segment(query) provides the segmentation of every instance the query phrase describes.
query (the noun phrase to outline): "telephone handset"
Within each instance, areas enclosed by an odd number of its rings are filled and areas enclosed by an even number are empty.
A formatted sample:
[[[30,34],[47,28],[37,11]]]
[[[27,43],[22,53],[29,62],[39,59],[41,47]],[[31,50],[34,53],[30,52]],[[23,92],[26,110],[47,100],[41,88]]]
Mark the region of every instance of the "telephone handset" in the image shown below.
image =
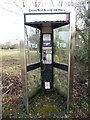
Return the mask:
[[[43,51],[43,59],[45,62],[46,58],[46,51]]]
[[[41,71],[45,71],[45,67],[46,55],[46,51],[44,49],[42,52],[42,60],[41,60],[44,66],[43,65],[43,69],[41,69]]]
[[[42,60],[43,64],[52,64],[52,51],[51,47],[43,47],[42,52]]]

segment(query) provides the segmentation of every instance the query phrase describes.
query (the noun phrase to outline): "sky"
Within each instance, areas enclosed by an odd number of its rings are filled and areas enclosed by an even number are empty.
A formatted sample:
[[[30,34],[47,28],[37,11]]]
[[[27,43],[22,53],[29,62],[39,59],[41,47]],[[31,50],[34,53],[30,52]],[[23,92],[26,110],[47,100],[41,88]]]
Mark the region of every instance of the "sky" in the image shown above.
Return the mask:
[[[20,39],[21,35],[20,37],[20,31],[22,30],[21,23],[23,18],[21,17],[23,17],[21,13],[20,14],[16,14],[3,9],[1,8],[4,7],[8,8],[8,6],[4,6],[3,7],[2,0],[0,0],[0,6],[1,5],[0,7],[0,43],[2,43],[2,44],[8,41],[12,41],[13,43],[18,41],[16,41],[16,39]],[[15,6],[13,6],[16,12],[16,10],[17,10]]]
[[[5,11],[1,9],[0,10],[0,16],[1,14],[0,21],[0,43],[3,43],[7,40],[11,40],[13,37],[13,39],[17,39],[18,37],[18,32],[17,28],[18,30],[18,25],[17,20],[18,20],[17,16]]]
[[[14,40],[18,39],[22,39],[23,37],[23,24],[24,26],[23,21],[23,17],[24,19],[22,12],[22,10],[18,8],[18,7],[13,4],[12,5],[12,0],[7,0],[9,1],[5,0],[0,0],[0,16],[1,14],[0,19],[0,43],[2,43],[2,44],[8,41],[15,42],[17,42]],[[35,0],[31,0],[29,3],[29,0],[26,0],[28,1],[24,3],[27,5],[25,6],[30,7],[31,5],[34,6],[34,2],[33,1]],[[17,6],[18,4],[21,8],[22,4],[22,0],[18,0],[21,1],[21,2],[17,2],[19,1],[17,0],[14,0],[17,4]],[[7,9],[17,12],[18,14],[13,13],[6,10]],[[48,4],[49,2],[51,0],[48,0]],[[45,0],[42,1],[45,2]],[[8,3],[10,4],[7,4]],[[6,9],[3,9],[4,8]]]
[[[23,37],[23,23],[24,25],[23,17],[24,19],[21,8],[23,6],[22,3],[23,0],[4,0],[0,0],[0,43],[5,43],[7,41],[11,41],[16,42],[18,40],[23,39],[24,35]],[[49,7],[51,7],[49,6],[53,3],[50,1],[53,1],[54,5],[54,7],[58,5],[58,3],[60,0],[47,0],[49,2],[45,2],[47,1],[45,0],[42,0],[42,5]],[[25,1],[25,5],[29,7],[36,5],[34,3],[35,0],[24,0]],[[18,13],[18,14],[13,13],[8,11],[9,10],[7,9],[14,11]],[[17,2],[16,6],[13,2],[12,4],[12,1],[15,1],[16,4]],[[63,1],[72,1],[70,0],[62,0]],[[2,8],[6,8],[7,10],[6,10]],[[18,8],[17,4],[18,5],[20,6]],[[41,0],[37,0],[37,1],[41,1]]]

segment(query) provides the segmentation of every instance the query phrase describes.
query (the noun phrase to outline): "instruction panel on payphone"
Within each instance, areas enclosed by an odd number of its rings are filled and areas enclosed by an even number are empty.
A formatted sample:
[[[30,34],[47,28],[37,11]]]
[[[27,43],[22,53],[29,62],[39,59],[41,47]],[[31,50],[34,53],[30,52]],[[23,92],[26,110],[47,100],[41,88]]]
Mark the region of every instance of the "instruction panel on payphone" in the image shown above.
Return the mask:
[[[51,40],[51,34],[43,34],[43,43],[42,54],[43,64],[52,64],[52,53]]]

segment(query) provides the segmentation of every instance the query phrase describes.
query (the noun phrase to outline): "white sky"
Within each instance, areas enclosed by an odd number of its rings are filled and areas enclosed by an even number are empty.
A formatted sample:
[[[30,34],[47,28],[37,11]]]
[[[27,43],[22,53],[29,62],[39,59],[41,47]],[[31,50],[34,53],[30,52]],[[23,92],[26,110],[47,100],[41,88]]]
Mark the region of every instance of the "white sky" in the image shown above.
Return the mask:
[[[0,10],[0,44],[2,41],[2,43],[7,40],[11,40],[12,38],[15,39],[18,37],[18,29],[17,31],[18,27],[18,22],[17,24],[18,19],[16,15],[12,14],[1,9]]]
[[[5,43],[7,41],[12,41],[12,39],[15,43],[16,42],[15,39],[19,39],[20,37],[20,31],[21,27],[20,29],[20,24],[19,24],[22,19],[21,15],[23,14],[20,15],[19,13],[19,15],[9,12],[6,10],[2,9],[2,7],[4,7],[8,8],[8,6],[5,6],[2,4],[4,0],[0,0],[0,43]],[[13,8],[9,9],[14,11],[15,10],[17,12],[16,6],[12,6],[15,8],[11,9]]]
[[[23,34],[23,17],[22,10],[16,6],[12,3],[12,0],[4,0],[0,0],[0,43],[3,43],[7,41],[18,39],[22,39],[23,37],[22,32]],[[52,4],[51,0],[47,0],[47,3],[46,0],[42,0],[42,2],[41,6],[42,5],[46,6],[44,7],[48,6],[46,7],[51,7],[51,2]],[[32,6],[30,5],[34,6],[34,1],[36,0],[25,0],[26,5],[29,7]],[[19,13],[18,15],[15,14],[7,11],[1,8],[3,7]],[[20,5],[21,8],[22,6],[22,1],[24,0],[13,0],[14,1],[18,4],[16,5]],[[59,1],[61,1],[59,0],[52,0],[54,4],[54,6],[57,6]],[[60,0],[66,2],[66,1],[70,1],[72,0]],[[7,3],[11,3],[10,4],[6,4],[5,6],[6,1]],[[41,0],[37,0],[40,1],[41,1]],[[28,6],[29,4],[30,6]]]

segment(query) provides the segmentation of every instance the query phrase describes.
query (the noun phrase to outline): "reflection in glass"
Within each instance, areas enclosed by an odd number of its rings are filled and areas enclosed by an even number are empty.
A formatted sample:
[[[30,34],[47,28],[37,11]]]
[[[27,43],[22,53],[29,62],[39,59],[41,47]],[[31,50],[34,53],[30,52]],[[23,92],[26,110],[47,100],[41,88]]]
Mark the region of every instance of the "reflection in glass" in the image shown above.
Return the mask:
[[[28,79],[28,87],[29,93],[29,97],[32,97],[35,93],[36,92],[40,89],[41,82],[40,79],[40,68],[33,70],[27,73],[28,77],[27,75]]]
[[[37,29],[30,26],[25,25],[25,46],[26,60],[27,66],[33,64],[38,63],[40,60],[40,44],[39,46],[40,42],[40,31]],[[28,72],[27,75],[28,82],[27,85],[28,85],[29,97],[31,97],[37,92],[40,87],[40,75],[41,77],[40,72],[40,68],[33,70]]]
[[[61,63],[68,64],[68,60],[69,48],[69,25],[68,25],[61,27],[54,30],[54,61],[58,63]]]
[[[60,27],[54,30],[54,62],[61,64],[65,64],[68,65],[69,55],[69,46],[70,40],[69,42],[70,27],[69,25],[64,25],[66,26]],[[60,93],[61,94],[65,96],[67,96],[67,92],[68,80],[68,72],[66,71],[55,68],[54,69],[54,86]]]
[[[40,61],[40,52],[39,54],[40,45],[39,47],[40,41],[40,30],[37,29],[29,26],[25,26],[25,38],[26,52],[26,56],[27,64],[31,64],[36,63]]]
[[[56,68],[54,68],[54,88],[56,88],[59,92],[61,94],[66,97],[67,95],[67,81],[68,77],[67,79],[68,73],[67,72]]]

